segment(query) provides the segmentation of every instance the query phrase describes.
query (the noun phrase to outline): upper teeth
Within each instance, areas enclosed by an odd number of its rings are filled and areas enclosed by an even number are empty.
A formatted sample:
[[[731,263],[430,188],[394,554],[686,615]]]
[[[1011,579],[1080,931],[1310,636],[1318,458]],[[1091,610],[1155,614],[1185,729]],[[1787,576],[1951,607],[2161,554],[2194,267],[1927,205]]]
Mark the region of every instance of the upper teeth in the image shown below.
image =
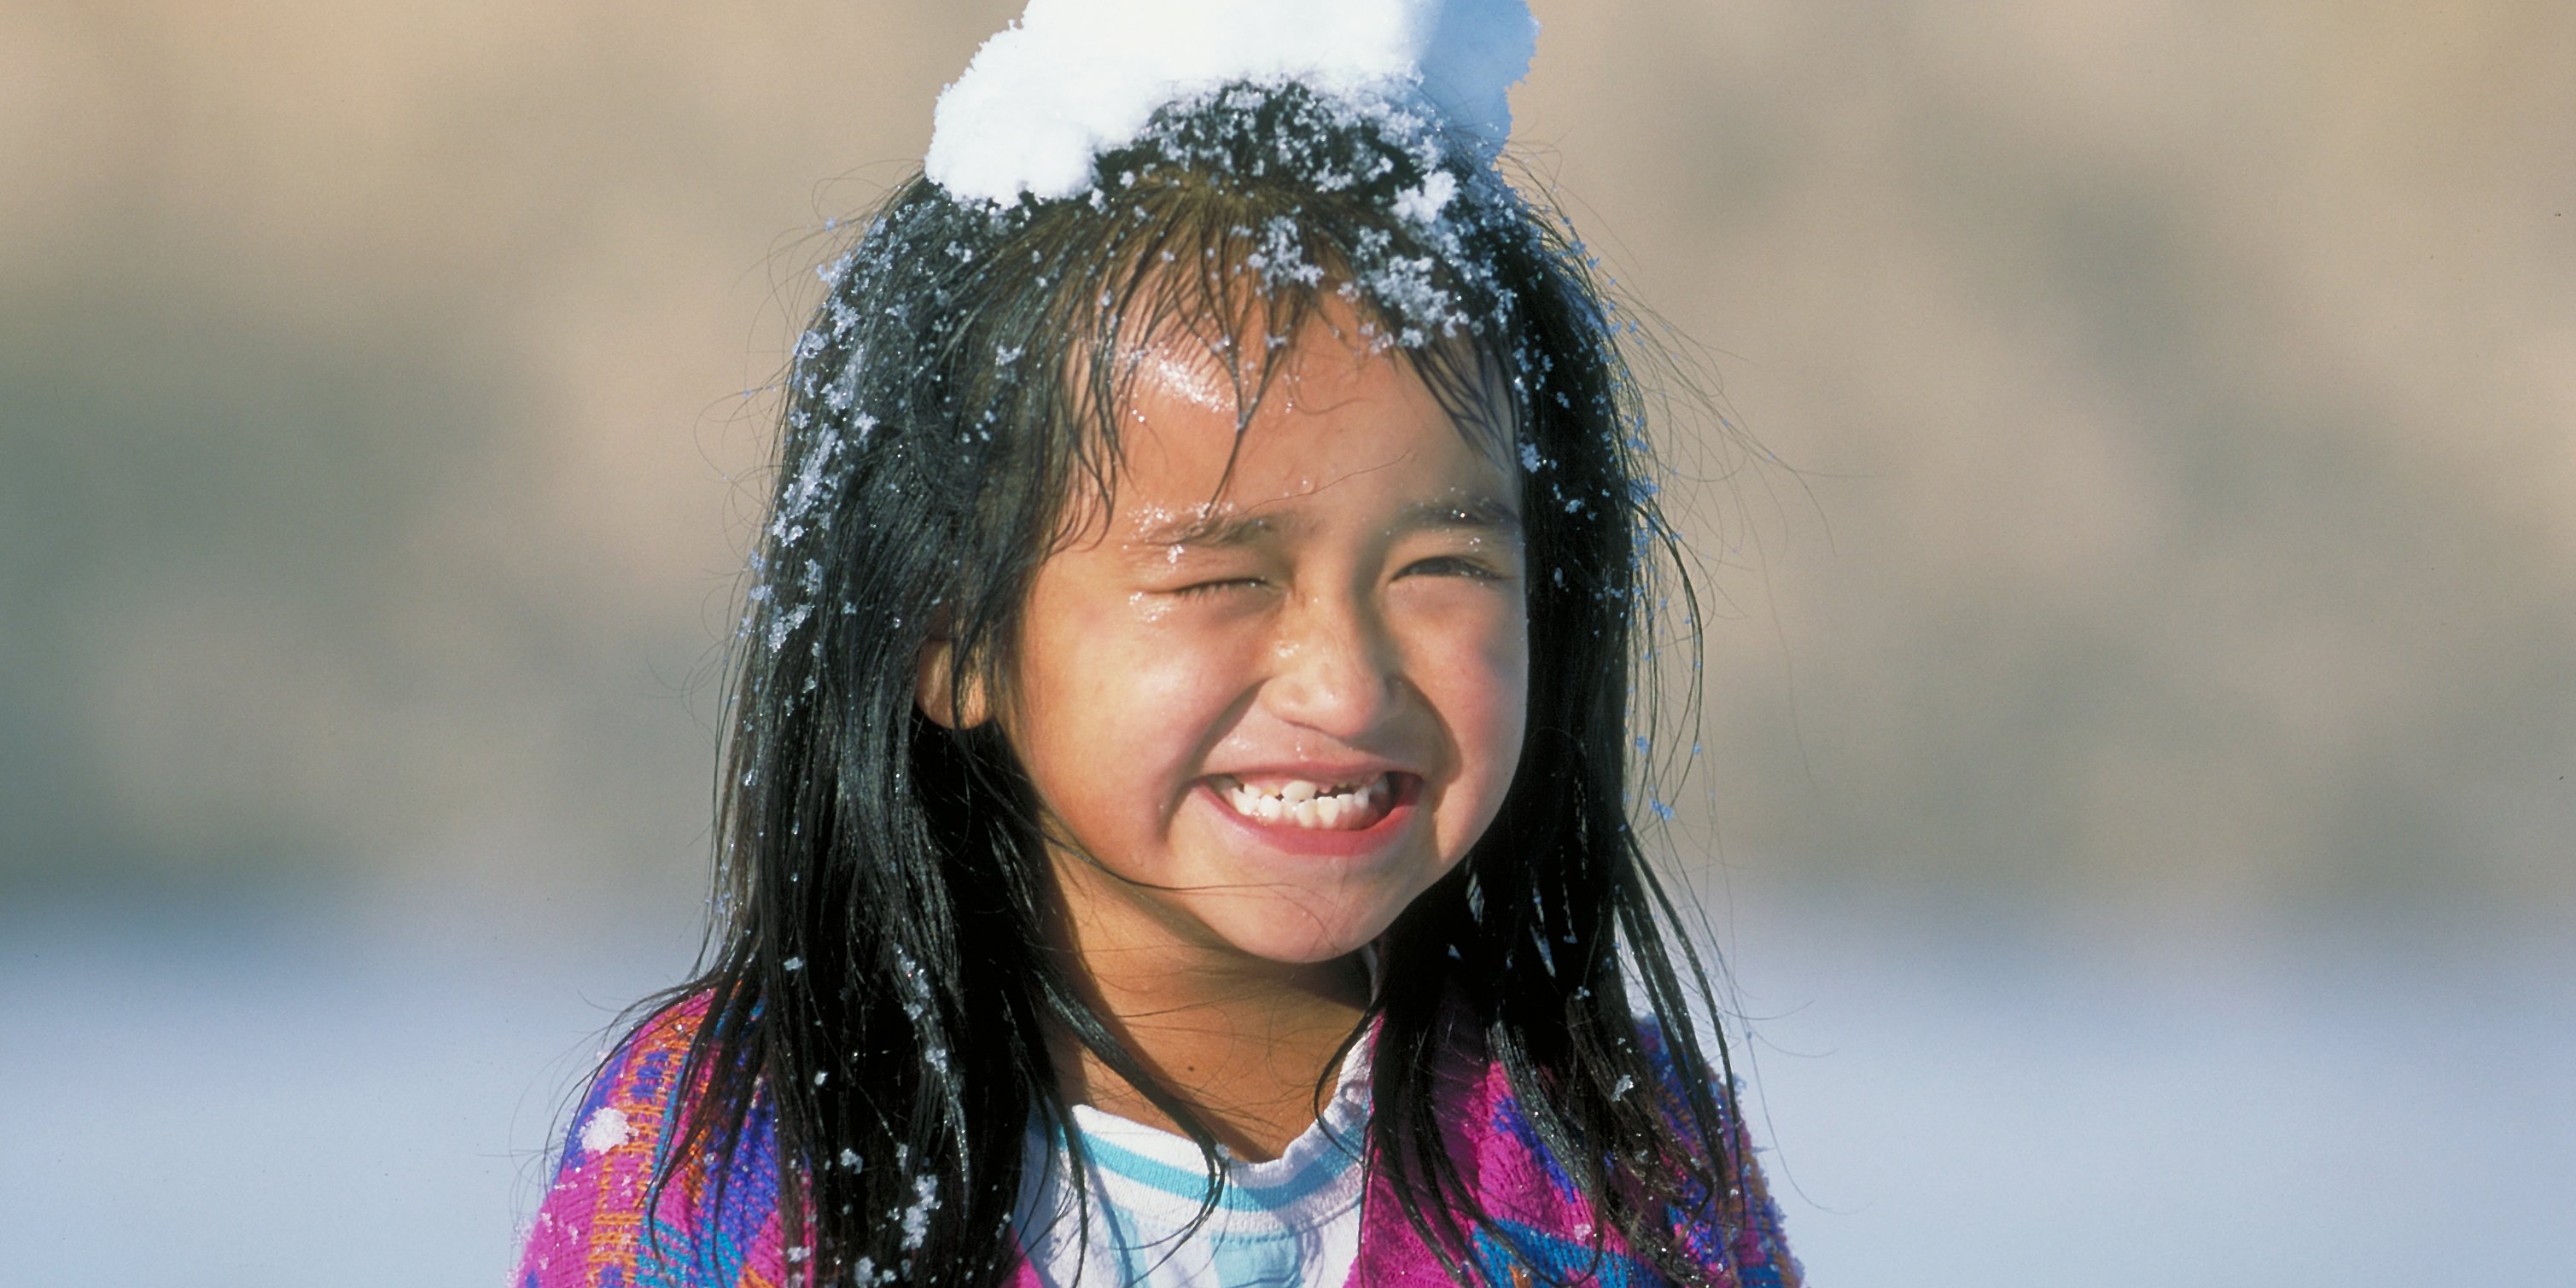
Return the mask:
[[[1237,781],[1221,793],[1238,813],[1267,822],[1284,822],[1306,827],[1334,827],[1347,817],[1354,821],[1371,812],[1389,793],[1387,776],[1381,775],[1361,784],[1322,784],[1305,780],[1289,780],[1270,790]]]

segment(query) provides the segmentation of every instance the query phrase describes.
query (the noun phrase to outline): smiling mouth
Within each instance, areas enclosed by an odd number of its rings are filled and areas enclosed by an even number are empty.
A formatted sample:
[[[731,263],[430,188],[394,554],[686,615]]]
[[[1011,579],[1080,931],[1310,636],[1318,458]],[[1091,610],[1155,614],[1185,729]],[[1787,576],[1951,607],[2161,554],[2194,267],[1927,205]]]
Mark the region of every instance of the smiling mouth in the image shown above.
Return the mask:
[[[1291,779],[1255,785],[1229,775],[1218,775],[1212,780],[1216,796],[1239,815],[1262,824],[1319,830],[1354,831],[1367,829],[1388,816],[1396,796],[1392,774],[1380,774],[1362,781],[1330,783]]]

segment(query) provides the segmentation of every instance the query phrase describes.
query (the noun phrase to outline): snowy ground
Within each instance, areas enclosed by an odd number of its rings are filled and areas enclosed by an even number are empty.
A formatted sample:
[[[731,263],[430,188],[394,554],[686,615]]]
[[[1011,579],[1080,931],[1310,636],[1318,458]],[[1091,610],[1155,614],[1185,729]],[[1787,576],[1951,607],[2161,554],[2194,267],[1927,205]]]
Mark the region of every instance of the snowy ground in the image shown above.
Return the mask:
[[[2576,943],[2395,948],[2357,933],[2191,945],[1973,932],[1954,922],[1877,918],[1778,903],[1729,932],[1760,1039],[1754,1046],[1773,1168],[1801,1254],[1819,1285],[2498,1285],[2576,1283],[2567,1217],[2576,1207]],[[180,1283],[210,1287],[501,1284],[562,1100],[616,1005],[668,980],[688,954],[685,932],[533,935],[455,910],[424,911],[412,925],[236,909],[197,913],[0,914],[0,1284]]]
[[[1978,934],[1955,923],[1833,917],[1805,908],[1737,932],[1735,958],[1758,1036],[1753,1048],[1775,1175],[1799,1250],[1818,1285],[2248,1286],[2576,1285],[2576,935],[2394,943],[2352,926],[2300,936],[2142,941],[2130,933]]]

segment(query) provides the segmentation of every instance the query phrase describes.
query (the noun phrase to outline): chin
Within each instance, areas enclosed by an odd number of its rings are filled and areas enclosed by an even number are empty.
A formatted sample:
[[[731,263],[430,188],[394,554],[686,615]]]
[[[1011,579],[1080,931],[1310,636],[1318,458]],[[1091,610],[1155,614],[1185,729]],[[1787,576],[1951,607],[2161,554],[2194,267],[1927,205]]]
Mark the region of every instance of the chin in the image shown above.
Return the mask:
[[[1320,917],[1297,905],[1285,905],[1220,929],[1226,940],[1239,952],[1268,961],[1297,965],[1322,963],[1347,956],[1374,941],[1392,921],[1392,915],[1381,917],[1336,914]]]

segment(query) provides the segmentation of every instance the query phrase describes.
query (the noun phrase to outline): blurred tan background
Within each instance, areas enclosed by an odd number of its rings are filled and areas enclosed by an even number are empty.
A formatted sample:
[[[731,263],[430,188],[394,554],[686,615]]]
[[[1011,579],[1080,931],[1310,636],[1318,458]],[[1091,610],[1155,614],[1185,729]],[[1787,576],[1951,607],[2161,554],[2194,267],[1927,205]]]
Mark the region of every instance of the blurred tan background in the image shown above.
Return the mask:
[[[1541,54],[1516,100],[1518,153],[1561,197],[1629,295],[1705,351],[1728,415],[1785,463],[1678,490],[1710,572],[1706,719],[1678,836],[1719,875],[1748,976],[1808,943],[1887,943],[1847,920],[1857,906],[1951,946],[2022,925],[2216,944],[2292,943],[2280,959],[2384,962],[2390,940],[2529,944],[2575,961],[2576,879],[2576,8],[2546,1],[2391,2],[1540,0]],[[506,962],[527,937],[599,933],[493,996],[582,979],[593,1003],[621,1003],[684,966],[704,872],[718,658],[759,493],[769,382],[812,295],[826,219],[860,210],[921,155],[935,94],[1016,4],[782,3],[4,0],[0,28],[0,944],[59,964],[218,905],[258,926],[281,905]],[[2576,1088],[2576,1062],[2549,1044],[2529,1064],[2550,1096]],[[2510,1025],[2576,1017],[2548,982]],[[510,1130],[542,1142],[550,1082]],[[474,1216],[505,1232],[510,1199],[496,1192]],[[1786,1006],[1832,992],[1800,975]]]

